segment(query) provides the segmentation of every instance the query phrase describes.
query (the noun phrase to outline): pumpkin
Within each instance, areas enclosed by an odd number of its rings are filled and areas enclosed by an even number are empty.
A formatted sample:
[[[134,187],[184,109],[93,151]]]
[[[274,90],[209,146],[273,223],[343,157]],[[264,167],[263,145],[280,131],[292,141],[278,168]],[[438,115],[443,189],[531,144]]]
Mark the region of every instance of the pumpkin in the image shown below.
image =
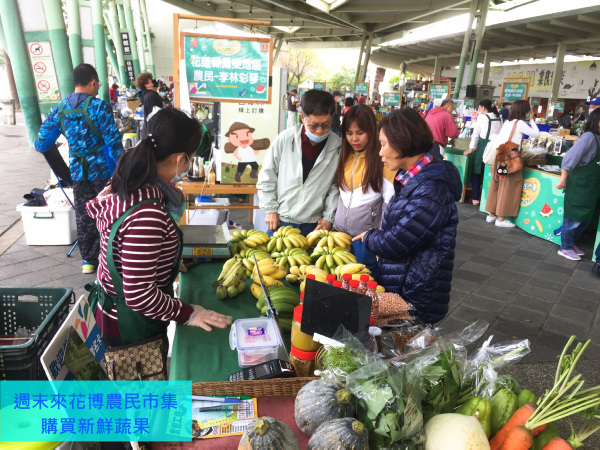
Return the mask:
[[[351,402],[351,396],[349,392],[340,388],[334,384],[320,380],[314,380],[303,387],[298,393],[295,402],[295,418],[298,428],[306,435],[311,436],[320,425],[330,420],[340,418],[351,417],[354,413],[354,407]]]
[[[300,450],[299,442],[294,432],[289,426],[282,422],[270,417],[260,417],[249,422],[246,431],[243,435],[238,446],[238,450],[253,450],[257,449],[282,450]]]
[[[368,438],[368,432],[364,425],[359,421],[350,417],[346,418],[334,419],[324,423],[318,427],[308,442],[307,450],[336,449],[353,449],[358,450],[369,449]]]

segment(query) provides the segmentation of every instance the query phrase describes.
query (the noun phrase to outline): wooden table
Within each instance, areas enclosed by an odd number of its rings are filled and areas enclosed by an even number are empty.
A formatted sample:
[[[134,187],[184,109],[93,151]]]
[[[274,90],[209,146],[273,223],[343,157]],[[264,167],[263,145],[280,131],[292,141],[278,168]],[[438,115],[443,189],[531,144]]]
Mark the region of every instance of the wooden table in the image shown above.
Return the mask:
[[[221,184],[205,185],[205,182],[196,182],[184,181],[178,184],[187,200],[187,195],[215,195],[219,194],[232,195],[249,195],[249,202],[241,204],[234,204],[227,206],[218,205],[202,206],[197,206],[194,204],[188,204],[189,209],[249,209],[249,222],[253,224],[253,210],[261,208],[257,205],[254,205],[254,195],[258,193],[258,188],[254,185],[243,185]],[[186,215],[184,215],[181,220],[182,225],[186,223]]]

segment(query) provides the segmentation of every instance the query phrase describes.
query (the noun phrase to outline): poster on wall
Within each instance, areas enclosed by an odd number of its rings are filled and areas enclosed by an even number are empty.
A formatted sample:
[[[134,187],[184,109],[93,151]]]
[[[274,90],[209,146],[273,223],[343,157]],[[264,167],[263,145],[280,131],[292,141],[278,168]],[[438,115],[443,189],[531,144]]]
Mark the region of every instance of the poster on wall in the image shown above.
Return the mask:
[[[55,103],[61,100],[58,82],[56,75],[51,45],[49,41],[39,41],[35,42],[28,42],[28,52],[36,87],[36,91],[39,103]]]
[[[271,92],[270,77],[272,73],[272,39],[266,38],[220,36],[190,33],[181,33],[181,45],[183,49],[187,81],[187,90],[191,100],[215,101],[220,102],[234,102],[271,103]]]
[[[221,124],[220,128],[222,133],[221,164],[221,184],[256,184],[258,175],[263,163],[266,153],[279,133],[279,121],[281,98],[281,93],[279,88],[281,76],[280,70],[276,68],[273,72],[273,96],[271,104],[241,103],[222,103],[221,108]]]

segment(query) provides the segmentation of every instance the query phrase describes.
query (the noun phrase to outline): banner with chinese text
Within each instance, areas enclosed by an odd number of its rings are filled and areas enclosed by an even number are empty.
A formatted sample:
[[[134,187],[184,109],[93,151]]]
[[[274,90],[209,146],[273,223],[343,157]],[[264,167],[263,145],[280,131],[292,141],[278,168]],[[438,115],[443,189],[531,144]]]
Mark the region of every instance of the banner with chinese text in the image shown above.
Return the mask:
[[[360,94],[366,96],[368,96],[369,90],[369,82],[357,82],[356,84],[355,82],[354,90],[355,94]]]
[[[429,92],[428,94],[430,99],[443,99],[448,97],[449,95],[449,88],[448,84],[430,84],[429,87]]]
[[[501,102],[513,102],[519,100],[526,100],[528,96],[529,87],[529,83],[503,83],[502,87],[501,98]]]
[[[395,92],[389,92],[384,94],[384,104],[387,105],[396,106],[400,106],[400,94]]]

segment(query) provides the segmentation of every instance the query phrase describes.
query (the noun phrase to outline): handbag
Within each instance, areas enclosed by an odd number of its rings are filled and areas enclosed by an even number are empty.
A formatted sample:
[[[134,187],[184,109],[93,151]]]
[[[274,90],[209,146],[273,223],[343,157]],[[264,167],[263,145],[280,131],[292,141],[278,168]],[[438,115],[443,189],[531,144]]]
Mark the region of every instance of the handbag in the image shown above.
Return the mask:
[[[104,360],[106,367],[108,376],[110,380],[126,381],[164,381],[168,380],[167,369],[167,360],[168,344],[166,335],[161,335],[136,343],[117,347],[107,348],[104,355]]]
[[[518,124],[518,120],[516,120],[514,124],[508,139],[506,142],[497,147],[496,152],[496,168],[498,175],[502,176],[514,173],[522,169],[523,165],[523,161],[519,151],[520,145],[515,143],[511,140]]]

